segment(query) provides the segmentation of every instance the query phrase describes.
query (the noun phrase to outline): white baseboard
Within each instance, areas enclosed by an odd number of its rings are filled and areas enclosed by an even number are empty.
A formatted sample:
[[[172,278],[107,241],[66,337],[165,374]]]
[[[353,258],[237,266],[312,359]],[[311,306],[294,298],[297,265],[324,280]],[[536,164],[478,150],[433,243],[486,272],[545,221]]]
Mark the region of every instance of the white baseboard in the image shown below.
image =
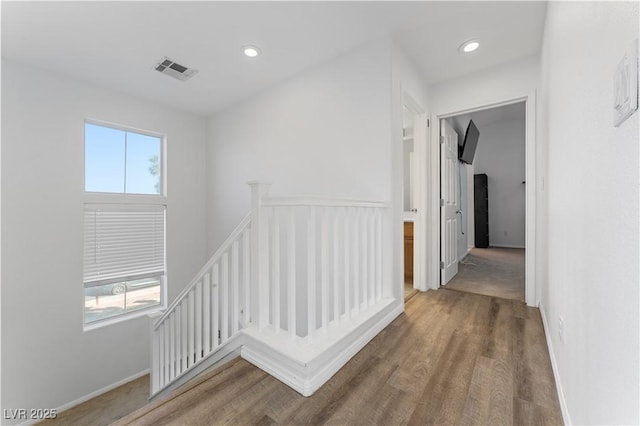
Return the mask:
[[[471,251],[473,247],[468,247],[467,251],[462,255],[461,256],[460,255],[458,260],[461,261],[470,254]]]
[[[550,337],[551,331],[550,331],[546,315],[543,305],[539,301],[538,306],[540,311],[550,358],[559,401],[564,423],[566,425],[572,425],[571,421],[560,379],[559,372],[551,338]]]
[[[310,396],[326,382],[372,339],[398,316],[402,313],[404,308],[402,304],[390,304],[385,307],[369,318],[359,323],[345,336],[336,340],[332,338],[325,342],[320,341],[310,345],[302,344],[303,350],[282,351],[278,350],[287,346],[286,339],[279,344],[274,344],[278,336],[265,337],[269,331],[246,330],[246,344],[242,349],[241,356],[248,361],[273,376],[305,397]]]
[[[62,405],[55,410],[59,414],[78,405],[90,400],[114,389],[139,378],[147,374],[151,371],[147,369],[135,374],[109,385],[83,396],[77,399]],[[43,420],[37,419],[32,419],[19,424],[21,426],[26,426],[35,424]]]
[[[328,363],[324,363],[322,367],[310,378],[310,387],[311,393],[315,392],[335,374],[354,356],[363,348],[398,316],[404,312],[404,304],[396,307],[381,318],[371,324],[363,325],[363,333],[347,347],[336,354],[332,361]]]
[[[220,366],[240,356],[242,347],[245,343],[244,334],[241,332],[229,339],[225,345],[221,347],[215,352],[202,359],[193,367],[183,373],[174,380],[171,384],[151,395],[149,399],[150,402],[159,399],[160,397],[168,395],[199,375],[209,368]]]
[[[525,246],[517,245],[496,244],[495,244],[490,244],[490,248],[508,248],[519,249],[523,249],[527,248]]]

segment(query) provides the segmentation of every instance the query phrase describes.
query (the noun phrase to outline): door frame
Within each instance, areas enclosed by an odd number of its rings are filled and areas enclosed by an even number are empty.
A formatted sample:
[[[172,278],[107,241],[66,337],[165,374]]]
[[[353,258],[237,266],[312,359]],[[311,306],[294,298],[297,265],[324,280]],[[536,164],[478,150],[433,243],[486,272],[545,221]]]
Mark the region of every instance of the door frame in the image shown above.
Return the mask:
[[[428,198],[427,183],[429,178],[428,174],[429,148],[430,143],[429,115],[425,110],[410,94],[402,90],[402,105],[411,111],[414,115],[414,131],[413,135],[415,163],[414,180],[415,185],[413,189],[414,205],[417,210],[414,220],[413,273],[413,288],[422,291],[428,290],[428,258],[427,245],[429,228],[428,223]]]
[[[536,192],[537,185],[536,162],[536,93],[535,90],[515,96],[488,101],[478,104],[462,105],[454,110],[431,113],[431,139],[430,148],[431,152],[430,173],[429,179],[431,183],[431,206],[438,206],[438,209],[430,209],[430,234],[439,236],[440,230],[439,192],[440,182],[440,166],[439,158],[440,142],[440,120],[449,117],[517,103],[525,101],[525,179],[526,183],[525,212],[525,301],[528,306],[538,306],[539,300],[536,284]],[[440,238],[431,238],[428,263],[431,267],[429,281],[433,289],[439,288],[440,278]]]

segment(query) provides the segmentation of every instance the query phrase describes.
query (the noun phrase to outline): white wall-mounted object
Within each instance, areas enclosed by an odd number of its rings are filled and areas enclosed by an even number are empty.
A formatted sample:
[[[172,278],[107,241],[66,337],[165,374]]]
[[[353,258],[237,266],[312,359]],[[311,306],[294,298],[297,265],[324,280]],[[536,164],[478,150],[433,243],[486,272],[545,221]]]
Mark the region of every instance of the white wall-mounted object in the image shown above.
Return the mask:
[[[154,69],[159,72],[165,74],[174,78],[180,81],[185,81],[189,79],[199,72],[198,70],[191,68],[186,67],[165,56],[154,66]]]
[[[614,77],[614,102],[613,106],[614,110],[613,115],[614,126],[619,126],[638,109],[638,39],[635,39],[617,66]]]

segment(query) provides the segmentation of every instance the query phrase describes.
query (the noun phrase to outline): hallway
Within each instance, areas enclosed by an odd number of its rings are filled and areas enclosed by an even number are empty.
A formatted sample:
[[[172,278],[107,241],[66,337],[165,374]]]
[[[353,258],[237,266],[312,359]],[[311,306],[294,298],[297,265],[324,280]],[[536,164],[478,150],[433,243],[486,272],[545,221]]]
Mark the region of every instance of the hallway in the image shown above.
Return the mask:
[[[310,398],[304,398],[285,385],[243,360],[238,359],[177,391],[173,398],[155,402],[122,419],[117,424],[155,425],[166,424],[316,424],[563,424],[539,311],[519,302],[442,289],[417,294],[406,304],[406,312],[376,337]]]

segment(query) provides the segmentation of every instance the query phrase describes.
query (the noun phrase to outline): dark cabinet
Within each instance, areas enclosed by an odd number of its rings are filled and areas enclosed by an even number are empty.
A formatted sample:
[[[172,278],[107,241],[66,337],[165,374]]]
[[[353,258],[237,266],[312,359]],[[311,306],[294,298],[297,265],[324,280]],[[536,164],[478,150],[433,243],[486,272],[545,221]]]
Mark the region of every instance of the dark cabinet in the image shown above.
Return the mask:
[[[476,174],[474,177],[474,217],[475,239],[475,247],[480,248],[489,248],[489,219],[488,212],[489,208],[488,201],[488,179],[486,174]]]

